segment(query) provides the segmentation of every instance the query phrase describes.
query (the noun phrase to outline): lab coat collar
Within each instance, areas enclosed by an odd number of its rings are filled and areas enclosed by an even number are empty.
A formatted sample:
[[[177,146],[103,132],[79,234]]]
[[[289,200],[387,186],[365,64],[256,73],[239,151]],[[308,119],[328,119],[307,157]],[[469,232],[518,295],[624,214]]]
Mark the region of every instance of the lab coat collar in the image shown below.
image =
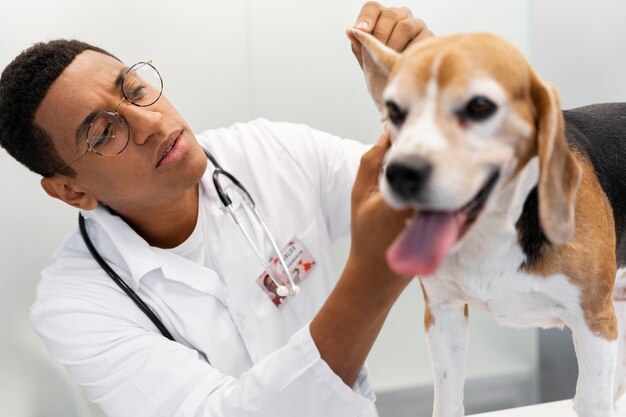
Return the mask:
[[[199,289],[197,283],[189,281],[181,271],[193,263],[175,254],[151,246],[139,235],[120,217],[112,212],[103,204],[99,204],[93,211],[80,210],[84,217],[95,222],[99,227],[94,231],[87,222],[88,232],[104,258],[111,262],[123,261],[127,267],[131,277],[127,283],[136,291],[142,278],[151,271],[162,268],[164,275],[168,278],[184,282],[193,287],[200,290],[210,290],[203,285]],[[220,203],[212,180],[213,166],[209,163],[199,185],[206,191],[200,194],[200,199],[205,193],[206,204],[213,204]],[[100,244],[98,237],[99,233],[106,233],[114,249],[113,251],[107,251],[108,247]],[[215,275],[215,280],[220,280],[215,272],[199,265],[192,266],[204,269],[205,273]],[[239,203],[240,198],[233,198]]]
[[[152,271],[160,269],[164,278],[180,282],[199,291],[213,295],[221,301],[224,305],[228,305],[228,298],[225,289],[216,272],[201,265],[197,264],[167,250],[152,247],[118,216],[111,213],[104,205],[100,205],[93,211],[83,211],[83,216],[95,222],[99,227],[95,234],[93,227],[89,232],[97,247],[101,246],[102,256],[110,262],[119,264],[116,259],[121,259],[126,265],[131,277],[127,282],[136,292],[142,278]],[[111,246],[97,244],[103,240],[98,238],[98,233],[105,231],[116,252],[111,251]]]
[[[97,231],[92,238],[96,247],[103,245],[98,245],[98,234],[102,232],[106,233],[119,257],[126,265],[131,278],[128,283],[135,292],[138,288],[140,279],[150,272],[161,267],[158,256],[146,241],[140,236],[120,217],[110,212],[106,206],[100,204],[93,210],[87,211],[81,210],[82,215],[87,219],[94,221],[99,227]],[[107,246],[102,249],[98,248],[102,256],[109,261],[115,261],[116,256],[112,253],[106,253]],[[94,229],[87,224],[88,233],[92,235]]]

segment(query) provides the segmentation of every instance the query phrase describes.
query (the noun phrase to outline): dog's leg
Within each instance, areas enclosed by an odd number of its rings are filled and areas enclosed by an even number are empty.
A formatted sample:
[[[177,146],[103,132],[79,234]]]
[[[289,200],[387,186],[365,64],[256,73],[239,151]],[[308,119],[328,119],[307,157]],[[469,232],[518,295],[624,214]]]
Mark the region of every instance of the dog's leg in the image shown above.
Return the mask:
[[[615,311],[618,321],[618,349],[615,384],[615,394],[616,408],[615,413],[616,417],[626,417],[626,268],[622,268],[617,271],[614,292],[613,291]]]
[[[434,406],[433,417],[460,417],[464,416],[463,395],[465,368],[468,314],[467,306],[459,305],[452,306],[432,305],[427,304],[425,324],[428,344],[432,361],[434,380]]]
[[[582,316],[567,325],[572,329],[578,361],[579,373],[574,404],[579,417],[613,417],[614,384],[617,348],[617,341],[610,336],[611,331],[605,331],[606,335],[600,335],[591,330],[587,322]]]
[[[615,303],[616,315],[619,323],[618,350],[615,383],[615,398],[616,404],[615,417],[626,417],[626,301],[616,300]]]

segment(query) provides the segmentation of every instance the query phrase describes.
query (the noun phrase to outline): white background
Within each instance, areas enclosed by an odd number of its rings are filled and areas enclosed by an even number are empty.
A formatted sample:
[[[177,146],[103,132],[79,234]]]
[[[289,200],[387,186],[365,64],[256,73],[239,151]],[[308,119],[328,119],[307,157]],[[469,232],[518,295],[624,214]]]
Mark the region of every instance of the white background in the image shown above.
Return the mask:
[[[2,0],[0,7],[0,68],[33,42],[63,37],[80,39],[107,49],[128,64],[151,58],[165,78],[165,93],[197,132],[261,116],[274,120],[301,122],[346,137],[372,143],[382,130],[344,33],[356,17],[362,3],[358,0],[281,1],[277,0],[184,1],[110,0],[105,2],[28,0],[16,1]],[[546,79],[558,85],[565,107],[626,98],[626,27],[622,23],[626,14],[626,4],[619,1],[463,0],[393,0],[386,5],[406,5],[423,18],[437,35],[468,31],[485,31],[500,34],[519,48]],[[49,262],[52,253],[75,222],[75,210],[47,197],[39,186],[39,178],[14,162],[4,151],[0,150],[0,414],[13,417],[44,415],[51,416],[86,415],[81,401],[71,399],[77,390],[68,382],[64,371],[51,362],[28,324],[28,309],[32,301],[40,270]],[[430,365],[422,331],[423,304],[418,286],[413,284],[398,302],[369,358],[371,381],[379,392],[431,383]],[[491,319],[472,312],[468,378],[473,379],[495,375],[534,374],[537,357],[535,331],[498,328]],[[345,251],[345,242],[337,248],[338,259]]]

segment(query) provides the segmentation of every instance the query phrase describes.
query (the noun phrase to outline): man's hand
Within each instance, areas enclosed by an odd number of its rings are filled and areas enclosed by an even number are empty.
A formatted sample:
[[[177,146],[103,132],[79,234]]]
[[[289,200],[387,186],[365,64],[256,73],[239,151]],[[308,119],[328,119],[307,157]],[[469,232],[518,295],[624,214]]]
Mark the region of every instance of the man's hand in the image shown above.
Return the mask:
[[[400,212],[392,210],[383,200],[378,189],[378,178],[383,158],[390,145],[389,137],[385,134],[363,157],[352,192],[352,243],[349,257],[343,272],[330,296],[310,324],[311,335],[323,359],[338,376],[349,386],[353,385],[368,354],[392,306],[402,292],[411,281],[410,277],[399,277],[388,268],[385,257],[385,252],[392,241],[404,227],[405,221],[411,214],[407,211]]]
[[[380,275],[377,279],[382,279],[386,276],[395,277],[386,264],[385,255],[387,249],[405,226],[405,221],[412,216],[413,210],[396,211],[387,205],[379,191],[378,180],[381,169],[383,157],[390,147],[390,141],[386,132],[371,149],[363,155],[352,193],[352,242],[349,262],[354,262],[371,271],[375,271]]]
[[[383,6],[376,2],[370,1],[363,6],[356,21],[355,28],[359,29],[372,34],[387,46],[399,52],[401,52],[410,45],[423,39],[434,36],[432,32],[428,29],[424,21],[414,17],[410,9],[405,7],[399,8],[388,8]],[[352,50],[362,68],[362,58],[361,45],[349,35],[348,35],[352,43]]]

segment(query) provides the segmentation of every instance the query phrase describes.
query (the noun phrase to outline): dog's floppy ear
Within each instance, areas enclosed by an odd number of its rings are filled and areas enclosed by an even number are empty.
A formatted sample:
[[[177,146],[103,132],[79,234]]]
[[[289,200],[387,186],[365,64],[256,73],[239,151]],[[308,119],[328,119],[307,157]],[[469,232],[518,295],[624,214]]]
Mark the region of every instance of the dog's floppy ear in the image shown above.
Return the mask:
[[[348,29],[349,36],[355,40],[361,45],[362,55],[362,66],[366,79],[368,90],[380,112],[383,110],[382,94],[387,82],[391,69],[394,65],[399,55],[396,51],[386,46],[373,36],[363,31],[355,29]]]
[[[536,112],[536,130],[537,150],[540,167],[538,190],[539,200],[539,215],[541,227],[548,240],[555,244],[564,244],[573,237],[575,230],[575,202],[582,175],[581,169],[569,147],[564,132],[564,121],[555,87],[544,82],[533,72],[531,76],[531,93]]]

